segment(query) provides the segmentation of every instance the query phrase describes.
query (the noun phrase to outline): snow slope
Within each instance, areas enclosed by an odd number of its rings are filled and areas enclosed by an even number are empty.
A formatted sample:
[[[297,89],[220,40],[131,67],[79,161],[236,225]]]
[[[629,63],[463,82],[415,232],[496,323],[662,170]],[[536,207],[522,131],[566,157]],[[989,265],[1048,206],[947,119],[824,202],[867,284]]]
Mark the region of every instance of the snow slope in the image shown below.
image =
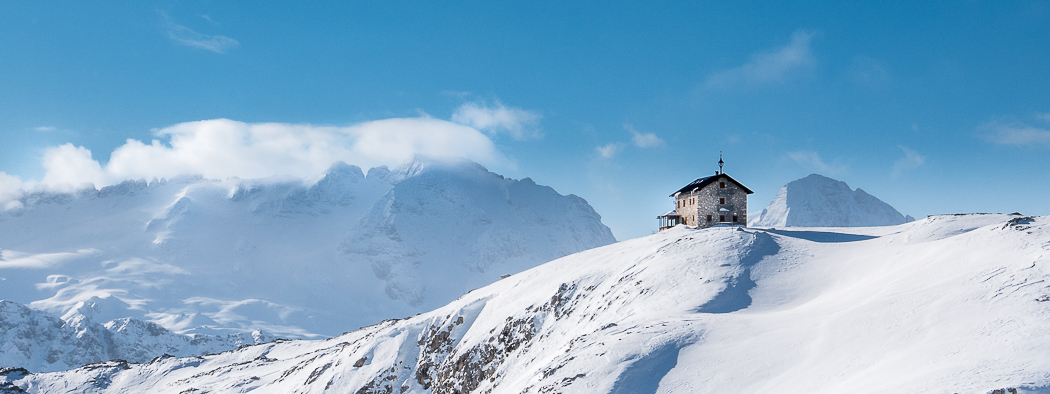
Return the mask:
[[[893,227],[771,230],[720,227],[698,230],[683,227],[567,256],[474,291],[434,311],[401,320],[389,320],[328,340],[278,341],[208,356],[184,358],[162,357],[145,364],[100,363],[65,372],[31,374],[14,368],[0,372],[8,388],[36,393],[212,392],[499,393],[658,393],[736,392],[751,393],[882,393],[893,392],[988,393],[998,389],[1050,393],[1050,284],[1050,218],[997,215],[937,216]]]
[[[98,190],[89,187],[71,194],[40,192],[22,198],[23,209],[0,213],[0,299],[28,305],[66,323],[78,318],[83,302],[94,304],[91,320],[101,325],[113,319],[130,318],[141,326],[150,321],[178,334],[239,335],[250,340],[255,330],[286,338],[331,336],[385,319],[412,315],[439,307],[475,288],[497,281],[501,274],[515,273],[571,253],[615,242],[611,232],[583,198],[562,195],[529,179],[512,180],[490,172],[476,163],[418,160],[395,169],[373,168],[366,175],[357,167],[339,163],[317,179],[208,180],[197,177],[124,183]],[[68,364],[34,363],[39,370],[55,370]],[[18,360],[4,356],[10,349],[0,346],[0,360]],[[35,354],[27,359],[47,358],[47,354]]]
[[[852,190],[846,183],[816,174],[812,174],[806,177],[790,182],[782,188],[772,202],[758,215],[749,222],[750,226],[771,227],[800,226],[798,227],[858,227],[895,225],[913,221],[910,216],[905,216],[889,205],[859,188]]]

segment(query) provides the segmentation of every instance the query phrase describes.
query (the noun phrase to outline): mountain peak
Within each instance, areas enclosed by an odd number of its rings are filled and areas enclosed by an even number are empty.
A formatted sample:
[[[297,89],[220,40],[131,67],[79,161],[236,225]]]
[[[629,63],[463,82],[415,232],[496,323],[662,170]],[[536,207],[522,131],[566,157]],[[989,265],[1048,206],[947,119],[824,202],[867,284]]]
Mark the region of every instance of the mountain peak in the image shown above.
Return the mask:
[[[791,182],[782,188],[772,202],[750,224],[754,226],[768,227],[787,226],[818,227],[858,227],[896,225],[912,221],[891,206],[859,188],[851,189],[847,183],[817,174],[813,174]]]
[[[108,195],[43,194],[16,214],[0,211],[0,237],[5,255],[21,254],[26,270],[0,260],[0,297],[85,323],[101,323],[126,316],[147,320],[178,333],[201,332],[200,326],[242,332],[262,328],[275,335],[298,338],[335,334],[384,319],[412,315],[460,297],[468,291],[558,257],[616,241],[599,216],[585,201],[528,180],[510,180],[471,161],[419,158],[396,168],[372,167],[365,176],[359,167],[337,161],[312,183],[301,178],[230,179],[218,180],[185,177],[183,181],[131,182],[107,190]]]
[[[415,155],[413,159],[397,167],[390,172],[393,174],[390,181],[395,183],[418,175],[429,170],[436,169],[465,173],[488,173],[489,171],[482,165],[468,159],[450,158],[439,158],[420,155]]]
[[[359,166],[347,164],[345,161],[337,161],[330,166],[328,170],[325,171],[325,177],[340,175],[338,176],[350,176],[356,178],[364,178],[365,174]]]

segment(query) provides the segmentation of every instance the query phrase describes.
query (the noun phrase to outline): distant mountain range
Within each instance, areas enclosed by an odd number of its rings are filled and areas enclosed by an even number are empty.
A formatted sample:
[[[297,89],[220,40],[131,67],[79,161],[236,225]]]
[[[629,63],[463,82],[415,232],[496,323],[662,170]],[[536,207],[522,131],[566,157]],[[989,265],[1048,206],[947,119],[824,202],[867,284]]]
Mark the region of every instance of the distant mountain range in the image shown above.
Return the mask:
[[[614,236],[584,199],[535,184],[531,179],[514,180],[492,173],[474,162],[418,160],[395,169],[373,168],[366,175],[359,167],[338,163],[316,179],[281,178],[208,180],[197,177],[128,182],[100,189],[88,188],[71,193],[39,192],[24,195],[21,208],[0,213],[0,300],[0,326],[10,328],[0,334],[0,367],[27,367],[34,371],[56,370],[111,358],[144,361],[162,354],[187,355],[218,351],[279,337],[300,338],[331,336],[387,319],[414,315],[440,306],[484,285],[559,257],[615,242]],[[41,329],[16,330],[16,320]],[[28,336],[13,340],[16,331]]]
[[[787,226],[808,227],[862,227],[895,225],[913,221],[913,217],[903,215],[891,206],[859,188],[853,190],[844,182],[816,174],[811,175],[788,183],[780,190],[772,202],[757,217],[751,218],[749,225],[763,227],[783,227]]]

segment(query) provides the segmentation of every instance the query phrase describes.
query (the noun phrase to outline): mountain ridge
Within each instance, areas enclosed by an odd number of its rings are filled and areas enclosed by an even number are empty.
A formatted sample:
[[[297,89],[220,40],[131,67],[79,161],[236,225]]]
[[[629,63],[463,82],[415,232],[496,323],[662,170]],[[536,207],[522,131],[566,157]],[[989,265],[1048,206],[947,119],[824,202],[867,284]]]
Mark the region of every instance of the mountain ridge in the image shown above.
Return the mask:
[[[327,340],[278,341],[203,357],[158,359],[146,364],[101,363],[69,371],[31,374],[15,370],[0,371],[4,383],[31,392],[181,392],[188,390],[215,392],[269,391],[280,392],[434,393],[489,392],[542,393],[688,393],[702,391],[843,393],[926,392],[986,392],[1008,388],[1024,394],[1050,391],[1050,363],[1043,356],[1050,348],[1048,297],[1046,244],[1050,241],[1050,218],[1009,215],[947,215],[895,226],[836,229],[829,231],[716,228],[698,230],[682,227],[570,255],[480,288],[440,308],[413,317],[388,320]]]
[[[599,216],[584,200],[526,180],[508,179],[472,162],[416,160],[391,170],[381,166],[365,171],[339,162],[315,179],[286,178],[206,180],[197,175],[152,181],[129,181],[99,189],[82,189],[68,193],[35,192],[23,196],[21,209],[0,213],[0,297],[71,321],[82,303],[92,300],[105,310],[106,319],[129,318],[158,324],[177,334],[223,335],[261,330],[273,336],[300,338],[333,335],[383,319],[413,315],[441,305],[473,289],[554,258],[616,241]]]

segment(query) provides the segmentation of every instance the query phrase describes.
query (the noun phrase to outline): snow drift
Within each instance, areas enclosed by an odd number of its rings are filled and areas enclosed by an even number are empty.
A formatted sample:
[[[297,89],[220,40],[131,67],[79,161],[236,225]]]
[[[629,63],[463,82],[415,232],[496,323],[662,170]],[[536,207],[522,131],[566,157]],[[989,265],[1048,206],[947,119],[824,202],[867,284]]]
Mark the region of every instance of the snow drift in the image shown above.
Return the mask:
[[[127,182],[98,190],[89,188],[72,193],[39,192],[21,197],[22,208],[0,214],[0,299],[26,305],[49,316],[33,318],[56,330],[48,331],[61,346],[16,345],[0,343],[1,366],[54,370],[115,357],[140,362],[162,354],[187,355],[227,349],[273,336],[297,338],[335,335],[385,319],[414,315],[441,306],[473,289],[497,281],[501,275],[518,272],[568,254],[615,242],[611,232],[582,198],[562,195],[529,179],[509,180],[472,162],[419,160],[391,170],[381,166],[365,173],[358,167],[338,163],[317,179],[282,178],[209,180],[196,177]],[[171,347],[148,345],[149,335],[123,345],[105,343],[124,322],[151,329],[163,327]],[[83,320],[84,304],[91,304],[89,331],[100,344],[91,349],[72,349],[86,342],[74,321]],[[109,350],[131,345],[158,351],[133,357]],[[206,338],[224,338],[211,341],[215,346],[183,345]],[[14,315],[0,314],[0,325],[9,323]],[[62,352],[97,356],[62,356]],[[8,356],[13,352],[29,352],[24,356]]]
[[[889,205],[859,188],[852,190],[845,182],[839,181],[816,174],[812,174],[806,177],[790,182],[782,188],[774,199],[757,217],[750,221],[750,226],[771,227],[798,226],[803,227],[859,227],[895,225],[913,221],[912,217],[903,215]]]
[[[389,320],[328,340],[279,341],[201,357],[160,357],[142,365],[113,360],[63,372],[33,374],[21,369],[0,370],[0,385],[33,393],[216,392],[492,393],[667,393],[734,392],[835,393],[936,392],[950,393],[1045,392],[1050,388],[1050,286],[1050,218],[997,215],[937,216],[893,227],[841,228],[833,231],[714,228],[695,230],[681,226],[656,234],[574,254],[515,275],[472,292],[437,310],[401,320]]]

